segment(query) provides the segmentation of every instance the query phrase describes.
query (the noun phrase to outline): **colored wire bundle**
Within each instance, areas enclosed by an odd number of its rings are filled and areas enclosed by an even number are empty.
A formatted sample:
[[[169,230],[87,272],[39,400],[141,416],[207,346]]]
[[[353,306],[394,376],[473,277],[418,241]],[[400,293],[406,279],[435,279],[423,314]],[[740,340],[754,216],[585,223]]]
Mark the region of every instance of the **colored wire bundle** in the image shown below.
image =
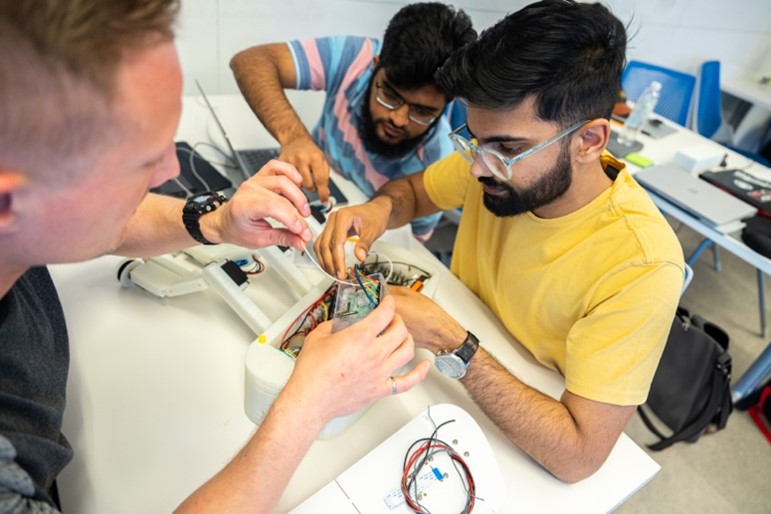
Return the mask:
[[[475,484],[469,466],[461,456],[447,443],[437,438],[438,431],[443,426],[456,420],[449,420],[437,426],[430,437],[417,440],[413,443],[405,454],[401,484],[401,489],[407,504],[416,514],[431,514],[429,510],[420,503],[421,495],[418,491],[418,478],[422,469],[431,461],[433,456],[439,454],[447,454],[463,484],[466,494],[466,502],[459,514],[466,514],[471,513],[475,504]],[[435,475],[439,472],[432,467],[432,471]]]
[[[286,353],[296,358],[301,350],[306,336],[321,323],[329,319],[330,315],[334,308],[334,302],[337,289],[337,284],[332,284],[324,293],[321,297],[298,316],[293,323],[289,325],[282,338],[280,349]]]
[[[365,274],[361,273],[361,268],[357,263],[353,268],[353,274],[366,296],[372,306],[375,307],[379,304],[380,292],[380,285],[376,280]]]
[[[243,271],[248,275],[256,275],[262,273],[266,268],[264,263],[260,259],[257,255],[252,255],[252,263],[247,269],[246,265],[240,266]]]

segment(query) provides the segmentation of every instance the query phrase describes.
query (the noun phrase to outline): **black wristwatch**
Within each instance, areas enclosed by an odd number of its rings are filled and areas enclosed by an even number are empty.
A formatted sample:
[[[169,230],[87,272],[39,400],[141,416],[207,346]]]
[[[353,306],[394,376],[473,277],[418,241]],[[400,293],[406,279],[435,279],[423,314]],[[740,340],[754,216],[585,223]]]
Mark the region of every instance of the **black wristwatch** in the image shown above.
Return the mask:
[[[219,193],[209,192],[203,192],[189,197],[184,207],[182,217],[184,225],[189,234],[197,241],[205,245],[209,245],[216,244],[207,240],[203,235],[200,228],[199,220],[201,216],[207,213],[212,212],[223,205],[228,200],[225,196]]]
[[[443,374],[454,379],[460,379],[464,377],[472,359],[476,352],[479,346],[479,340],[471,332],[467,332],[467,337],[460,346],[451,352],[445,351],[440,351],[435,357],[435,364],[438,370]]]

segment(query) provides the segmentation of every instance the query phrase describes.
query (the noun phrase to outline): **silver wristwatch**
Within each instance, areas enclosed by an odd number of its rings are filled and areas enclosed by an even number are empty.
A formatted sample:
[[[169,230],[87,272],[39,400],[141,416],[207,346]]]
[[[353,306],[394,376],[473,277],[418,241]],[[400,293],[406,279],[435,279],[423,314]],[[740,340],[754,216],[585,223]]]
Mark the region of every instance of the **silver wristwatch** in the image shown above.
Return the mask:
[[[464,377],[472,359],[479,346],[479,340],[471,332],[467,332],[467,337],[459,347],[450,352],[443,350],[436,354],[435,359],[435,364],[438,370],[443,374],[454,379],[460,379]]]

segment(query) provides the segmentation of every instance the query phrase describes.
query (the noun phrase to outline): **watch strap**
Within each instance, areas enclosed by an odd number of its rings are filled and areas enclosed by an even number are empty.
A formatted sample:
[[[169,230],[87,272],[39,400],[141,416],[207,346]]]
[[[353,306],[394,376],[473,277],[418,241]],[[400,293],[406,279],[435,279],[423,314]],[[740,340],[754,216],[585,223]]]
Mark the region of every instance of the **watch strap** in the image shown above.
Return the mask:
[[[217,209],[227,201],[226,197],[219,193],[207,191],[193,196],[188,199],[183,209],[182,219],[185,227],[190,236],[201,244],[208,245],[216,244],[207,240],[202,233],[200,226],[200,217]]]
[[[467,337],[463,342],[453,353],[456,355],[468,366],[471,360],[475,354],[479,346],[479,340],[475,335],[467,331]]]

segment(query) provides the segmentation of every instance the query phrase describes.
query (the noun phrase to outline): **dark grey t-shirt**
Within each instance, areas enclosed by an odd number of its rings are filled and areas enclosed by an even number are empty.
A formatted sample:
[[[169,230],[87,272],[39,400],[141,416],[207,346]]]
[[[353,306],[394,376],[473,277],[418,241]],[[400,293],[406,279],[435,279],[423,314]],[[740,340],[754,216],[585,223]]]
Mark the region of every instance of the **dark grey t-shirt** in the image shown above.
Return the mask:
[[[69,360],[68,338],[62,308],[52,280],[46,268],[33,268],[23,275],[0,302],[0,512],[44,512],[54,504],[51,494],[51,488],[56,477],[72,458],[72,449],[61,433]]]

